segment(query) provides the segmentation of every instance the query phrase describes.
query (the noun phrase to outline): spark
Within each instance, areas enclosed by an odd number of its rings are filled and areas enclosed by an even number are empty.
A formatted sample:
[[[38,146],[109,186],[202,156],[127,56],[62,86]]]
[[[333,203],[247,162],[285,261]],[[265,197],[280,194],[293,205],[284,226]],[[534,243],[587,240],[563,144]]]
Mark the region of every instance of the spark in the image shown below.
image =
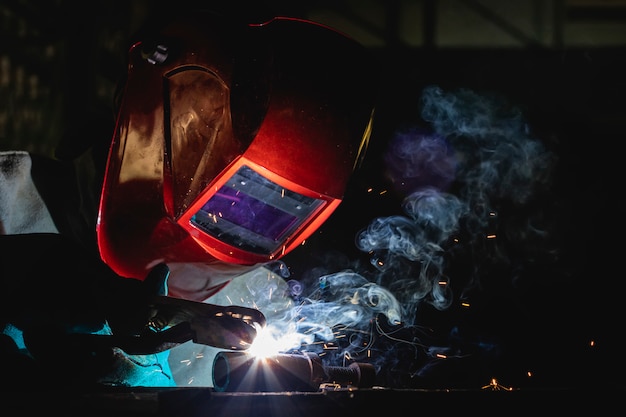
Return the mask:
[[[494,239],[496,238],[496,234],[490,234],[485,237],[488,239]]]
[[[496,378],[492,378],[489,384],[482,387],[482,389],[490,389],[495,391],[500,390],[512,391],[514,389],[511,387],[507,387],[503,385],[499,384]]]
[[[387,190],[382,190],[378,192],[379,195],[383,195],[387,193],[389,191]],[[369,187],[366,192],[369,193],[371,193],[375,190],[371,187]]]

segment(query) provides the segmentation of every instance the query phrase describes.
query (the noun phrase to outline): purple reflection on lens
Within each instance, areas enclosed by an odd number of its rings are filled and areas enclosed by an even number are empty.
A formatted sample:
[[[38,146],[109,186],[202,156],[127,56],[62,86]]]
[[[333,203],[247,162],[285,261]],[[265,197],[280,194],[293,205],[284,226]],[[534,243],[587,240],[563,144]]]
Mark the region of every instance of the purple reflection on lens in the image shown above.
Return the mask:
[[[212,216],[228,221],[269,239],[276,240],[284,234],[298,219],[298,218],[251,196],[241,191],[224,185],[202,208],[202,210]]]

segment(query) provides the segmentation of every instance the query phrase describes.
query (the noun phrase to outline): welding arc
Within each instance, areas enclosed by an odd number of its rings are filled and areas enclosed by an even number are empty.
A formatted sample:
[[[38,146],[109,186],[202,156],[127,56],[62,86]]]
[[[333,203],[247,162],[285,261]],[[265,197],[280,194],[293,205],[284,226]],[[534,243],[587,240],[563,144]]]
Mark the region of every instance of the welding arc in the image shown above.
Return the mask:
[[[224,392],[270,392],[293,391],[319,391],[322,383],[336,384],[345,387],[372,387],[375,380],[375,370],[371,364],[363,363],[352,363],[349,367],[329,366],[324,366],[317,354],[305,353],[280,354],[269,357],[259,358],[250,355],[245,352],[233,352],[223,351],[216,355],[213,364],[213,383],[215,391]]]

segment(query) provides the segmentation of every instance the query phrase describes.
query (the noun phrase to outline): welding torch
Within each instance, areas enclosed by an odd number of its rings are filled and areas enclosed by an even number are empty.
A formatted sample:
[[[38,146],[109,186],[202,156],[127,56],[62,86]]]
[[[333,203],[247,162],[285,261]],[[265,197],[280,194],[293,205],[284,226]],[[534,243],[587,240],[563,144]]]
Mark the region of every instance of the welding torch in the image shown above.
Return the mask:
[[[266,319],[262,312],[256,309],[242,306],[232,305],[225,306],[170,297],[166,295],[164,288],[170,270],[166,265],[162,264],[154,268],[142,284],[151,295],[145,299],[145,306],[138,309],[140,313],[136,323],[138,331],[108,334],[86,333],[72,333],[64,335],[63,344],[67,347],[81,348],[93,351],[104,351],[113,347],[118,348],[129,354],[141,355],[158,353],[189,341],[221,349],[238,350],[247,350],[256,338],[257,331],[266,326]]]
[[[63,342],[66,346],[70,345],[94,350],[101,350],[105,348],[116,347],[129,354],[145,355],[161,352],[188,341],[222,349],[245,350],[249,348],[256,337],[258,330],[265,326],[266,321],[264,315],[256,309],[234,305],[224,306],[173,298],[165,296],[156,296],[151,304],[152,314],[142,331],[135,334],[92,334],[80,333],[66,334]]]

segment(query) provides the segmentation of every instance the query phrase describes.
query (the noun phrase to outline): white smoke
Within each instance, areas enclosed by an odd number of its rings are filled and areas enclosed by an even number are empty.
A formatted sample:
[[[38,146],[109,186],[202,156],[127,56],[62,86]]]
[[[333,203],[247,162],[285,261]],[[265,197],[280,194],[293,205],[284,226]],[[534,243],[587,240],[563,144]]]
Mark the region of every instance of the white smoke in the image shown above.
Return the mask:
[[[385,157],[389,181],[403,197],[400,214],[375,218],[354,237],[357,248],[370,256],[369,271],[352,268],[321,274],[311,283],[289,276],[286,267],[261,269],[233,282],[209,301],[218,304],[246,305],[260,309],[267,317],[266,333],[277,350],[285,351],[301,349],[321,353],[330,365],[344,358],[365,358],[377,339],[387,339],[389,346],[406,345],[417,358],[419,348],[424,357],[435,358],[437,352],[446,352],[449,357],[453,350],[420,342],[419,332],[402,333],[398,329],[414,327],[417,310],[426,302],[441,311],[449,308],[459,294],[452,290],[456,276],[449,271],[458,253],[469,254],[471,267],[465,278],[469,285],[475,285],[480,279],[482,267],[491,261],[508,262],[506,250],[498,243],[500,231],[506,236],[544,237],[545,231],[530,219],[513,225],[519,230],[511,231],[512,225],[502,224],[498,213],[503,205],[523,205],[533,198],[535,192],[549,183],[553,159],[541,143],[533,137],[519,110],[498,97],[483,95],[464,89],[448,93],[435,85],[422,90],[421,117],[425,125],[399,129],[390,140]],[[378,364],[400,362],[393,348],[376,350],[378,356],[367,359]],[[430,368],[431,362],[425,361],[422,369]]]

